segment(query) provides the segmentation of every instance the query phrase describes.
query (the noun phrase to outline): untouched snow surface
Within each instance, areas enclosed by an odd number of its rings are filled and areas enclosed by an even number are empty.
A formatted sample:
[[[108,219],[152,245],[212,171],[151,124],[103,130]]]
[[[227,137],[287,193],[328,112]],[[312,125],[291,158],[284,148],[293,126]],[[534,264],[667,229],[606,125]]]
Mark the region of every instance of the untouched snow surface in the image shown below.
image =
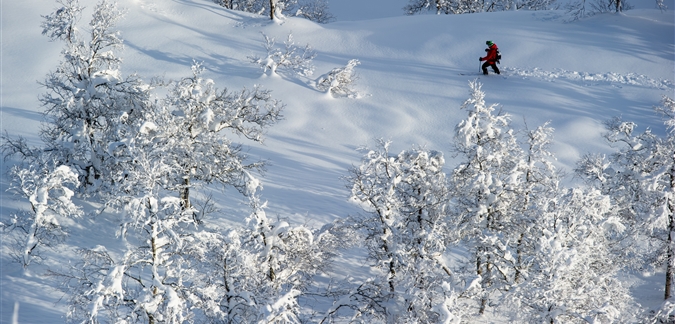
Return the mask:
[[[349,192],[341,178],[362,158],[356,147],[374,145],[377,138],[393,140],[392,153],[419,145],[445,153],[448,169],[456,166],[450,147],[455,126],[466,114],[458,108],[469,95],[468,82],[477,78],[483,85],[487,104],[500,103],[502,109],[513,116],[514,128],[535,127],[549,120],[556,130],[554,146],[558,167],[570,170],[584,153],[603,153],[611,150],[602,138],[602,122],[616,115],[637,123],[641,131],[648,126],[658,135],[666,134],[661,119],[653,109],[664,94],[673,97],[675,88],[674,11],[661,12],[648,0],[621,14],[604,14],[566,24],[563,11],[523,11],[460,15],[430,15],[404,16],[401,8],[408,2],[400,0],[332,0],[330,4],[338,21],[324,25],[293,17],[275,24],[264,17],[226,10],[207,0],[119,0],[120,6],[129,11],[119,25],[125,44],[122,69],[125,74],[136,72],[147,80],[158,75],[172,80],[189,75],[193,60],[202,61],[218,88],[240,89],[260,84],[285,104],[284,120],[270,129],[264,146],[251,144],[250,153],[272,162],[263,179],[263,199],[269,200],[269,214],[315,227],[360,211],[347,201]],[[42,111],[37,98],[45,90],[39,83],[60,61],[61,44],[52,42],[40,34],[41,15],[51,14],[57,3],[45,0],[2,1],[2,86],[0,96],[2,132],[24,137],[37,146]],[[3,239],[0,274],[0,323],[11,323],[17,314],[19,323],[64,323],[65,306],[53,278],[43,276],[44,269],[65,267],[75,246],[115,245],[115,225],[91,227],[93,219],[84,218],[78,223],[68,224],[72,235],[47,264],[24,271],[18,263],[12,263]],[[246,57],[264,54],[262,31],[281,43],[291,31],[297,45],[309,44],[317,51],[315,75],[310,79],[288,74],[267,76]],[[351,59],[359,59],[357,89],[360,98],[333,98],[313,88],[314,78],[346,63]],[[661,275],[632,278],[638,303],[657,306],[663,293]],[[229,218],[212,220],[216,222],[242,222],[248,211],[239,194],[212,189],[220,207]],[[500,45],[503,75],[479,76],[479,58],[488,39]],[[7,193],[8,181],[4,175],[0,181],[0,222],[26,204]],[[336,275],[360,276],[364,271],[361,253],[347,254],[336,266]],[[86,9],[81,24],[84,29],[96,1],[81,0]],[[3,161],[3,174],[14,161]],[[673,0],[665,2],[674,9]]]

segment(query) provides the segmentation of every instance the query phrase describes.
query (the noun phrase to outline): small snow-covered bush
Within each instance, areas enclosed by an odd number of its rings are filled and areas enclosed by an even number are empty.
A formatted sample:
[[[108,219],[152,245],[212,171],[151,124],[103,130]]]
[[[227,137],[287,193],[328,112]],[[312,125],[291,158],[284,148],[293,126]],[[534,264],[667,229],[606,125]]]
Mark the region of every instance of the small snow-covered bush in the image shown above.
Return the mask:
[[[352,88],[353,84],[358,78],[354,71],[355,67],[360,64],[360,61],[356,59],[351,59],[345,67],[340,68],[336,68],[323,75],[317,80],[316,85],[317,89],[328,92],[335,96],[357,97],[358,93]]]
[[[297,17],[302,17],[318,23],[325,24],[334,21],[335,17],[328,11],[328,2],[325,0],[314,0],[306,2],[298,8],[294,15]]]
[[[275,39],[267,36],[266,34],[262,33],[265,40],[264,46],[267,52],[266,58],[248,56],[251,62],[260,66],[266,74],[268,70],[273,74],[276,74],[277,69],[281,68],[289,70],[302,76],[312,76],[314,69],[312,61],[316,56],[315,52],[309,44],[302,48],[296,46],[293,40],[292,33],[289,33],[287,39],[284,43],[284,49],[275,47]]]

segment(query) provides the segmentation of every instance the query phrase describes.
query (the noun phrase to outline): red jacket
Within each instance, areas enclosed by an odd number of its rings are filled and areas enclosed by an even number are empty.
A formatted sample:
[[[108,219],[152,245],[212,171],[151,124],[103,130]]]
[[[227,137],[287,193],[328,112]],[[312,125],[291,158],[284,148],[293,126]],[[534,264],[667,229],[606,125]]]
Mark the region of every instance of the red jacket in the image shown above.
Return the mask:
[[[497,54],[498,48],[496,44],[494,44],[488,48],[487,55],[484,57],[480,58],[480,61],[486,61],[490,64],[495,64],[497,59]]]

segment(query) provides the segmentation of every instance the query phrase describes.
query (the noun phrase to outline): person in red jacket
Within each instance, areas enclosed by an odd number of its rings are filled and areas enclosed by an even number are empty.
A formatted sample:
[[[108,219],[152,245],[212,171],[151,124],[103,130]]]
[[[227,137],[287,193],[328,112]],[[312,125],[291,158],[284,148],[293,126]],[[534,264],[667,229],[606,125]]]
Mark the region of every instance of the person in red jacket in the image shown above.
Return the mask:
[[[487,66],[491,66],[493,70],[496,74],[501,74],[496,64],[498,61],[498,48],[496,44],[488,40],[485,44],[489,47],[485,50],[488,54],[484,57],[480,57],[479,60],[486,62],[482,66],[482,70],[484,75],[488,75]]]

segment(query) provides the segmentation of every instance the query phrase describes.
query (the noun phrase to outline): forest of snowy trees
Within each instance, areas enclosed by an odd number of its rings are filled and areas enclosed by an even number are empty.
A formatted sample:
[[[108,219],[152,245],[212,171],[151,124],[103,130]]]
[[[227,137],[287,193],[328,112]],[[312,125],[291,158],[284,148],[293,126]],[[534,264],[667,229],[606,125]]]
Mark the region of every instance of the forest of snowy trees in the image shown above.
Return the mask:
[[[608,12],[620,12],[626,9],[630,9],[631,5],[624,0],[575,0],[559,3],[555,0],[493,0],[489,1],[479,0],[409,0],[408,4],[402,9],[405,14],[412,15],[425,12],[432,12],[438,14],[460,14],[517,10],[546,10],[563,8],[571,14],[571,19],[578,19],[590,15]],[[328,23],[336,19],[330,12],[327,0],[212,0],[225,8],[266,15],[274,20],[286,16],[302,17],[320,23]],[[656,6],[662,10],[667,10],[663,0],[655,0]]]
[[[213,81],[202,77],[203,66],[196,61],[183,79],[146,82],[138,75],[123,75],[118,51],[123,41],[114,25],[123,14],[115,3],[103,0],[97,4],[86,33],[77,26],[82,8],[77,0],[60,0],[61,8],[44,17],[43,34],[63,43],[62,62],[42,81],[46,91],[40,97],[46,119],[40,133],[42,146],[32,147],[22,138],[7,134],[2,135],[2,153],[24,161],[11,169],[11,190],[30,202],[30,208],[3,224],[14,260],[26,268],[44,259],[43,250],[56,248],[69,238],[63,220],[82,218],[86,209],[75,201],[87,201],[97,206],[95,218],[118,222],[108,230],[116,232],[124,250],[111,251],[109,246],[80,247],[80,262],[49,272],[62,282],[68,305],[67,320],[80,323],[342,323],[460,323],[490,311],[512,321],[534,323],[581,323],[666,322],[675,309],[675,100],[665,96],[657,108],[670,132],[663,138],[646,131],[636,134],[636,124],[616,118],[606,121],[606,139],[617,148],[612,156],[588,154],[578,163],[573,175],[584,180],[577,186],[565,187],[549,147],[554,131],[547,123],[532,129],[513,129],[510,116],[488,102],[479,82],[470,82],[462,111],[466,117],[455,127],[452,152],[462,163],[446,167],[443,152],[416,146],[401,152],[390,152],[390,142],[382,140],[372,148],[364,148],[361,162],[345,172],[345,182],[351,190],[350,198],[363,212],[317,228],[295,225],[269,217],[257,177],[266,161],[251,161],[235,137],[253,144],[264,142],[266,131],[282,119],[285,106],[264,88],[219,89]],[[618,277],[620,271],[652,269],[666,267],[664,306],[659,312],[644,313]],[[213,184],[234,188],[251,206],[244,225],[225,228],[207,222],[219,212],[207,201],[194,202],[192,194]],[[274,40],[263,34],[268,57],[251,57],[251,62],[274,74],[279,69],[308,76],[313,71],[311,47],[297,48],[289,36],[284,50],[275,47]],[[374,275],[362,281],[317,281],[314,277],[328,274],[334,257],[357,242],[363,242]],[[358,60],[350,60],[345,68],[337,68],[317,79],[316,88],[340,96],[356,97],[351,86]],[[322,1],[307,2],[273,0],[269,3],[319,20],[330,18]],[[325,298],[333,303],[328,310],[308,314],[297,301],[309,296]],[[255,12],[265,10],[261,1],[221,1],[223,6]],[[456,3],[438,10],[448,13],[474,8]],[[411,1],[410,14],[431,4]],[[506,11],[511,4],[494,2]],[[160,90],[166,97],[152,99]],[[527,6],[548,6],[541,1]]]

